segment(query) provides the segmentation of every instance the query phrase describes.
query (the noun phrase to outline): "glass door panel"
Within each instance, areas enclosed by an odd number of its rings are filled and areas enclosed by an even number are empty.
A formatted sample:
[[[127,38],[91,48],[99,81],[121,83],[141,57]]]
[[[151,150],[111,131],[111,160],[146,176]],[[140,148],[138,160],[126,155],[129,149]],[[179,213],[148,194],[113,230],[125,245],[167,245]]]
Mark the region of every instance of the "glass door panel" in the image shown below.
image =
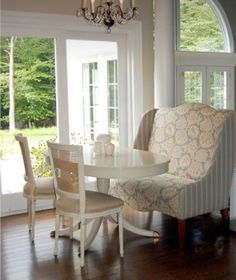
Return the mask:
[[[0,99],[0,180],[2,205],[1,209],[2,215],[6,215],[26,210],[26,203],[22,196],[22,191],[24,183],[24,169],[19,144],[15,142],[14,134],[21,133],[28,137],[31,152],[34,165],[34,170],[35,176],[49,176],[44,168],[44,158],[42,155],[43,142],[47,140],[56,138],[55,115],[56,117],[55,104],[55,97],[56,93],[55,80],[54,38],[31,37],[1,36],[1,69],[0,78],[1,82]],[[39,202],[38,206],[41,207]]]
[[[73,142],[80,141],[80,143],[93,142],[99,133],[111,133],[113,143],[118,144],[119,138],[118,96],[117,57],[117,43],[114,42],[70,39],[66,41],[67,49],[67,55],[69,108],[69,113],[70,131],[73,136]],[[76,134],[78,139],[74,138]]]

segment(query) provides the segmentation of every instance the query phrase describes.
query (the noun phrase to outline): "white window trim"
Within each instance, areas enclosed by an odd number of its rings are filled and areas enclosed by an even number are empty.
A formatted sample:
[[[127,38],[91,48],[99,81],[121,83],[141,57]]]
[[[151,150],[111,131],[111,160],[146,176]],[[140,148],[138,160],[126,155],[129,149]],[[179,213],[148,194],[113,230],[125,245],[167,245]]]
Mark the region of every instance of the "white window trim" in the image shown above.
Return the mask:
[[[236,53],[225,53],[219,52],[221,53],[203,52],[194,52],[180,51],[176,51],[175,59],[176,65],[181,66],[187,65],[198,66],[204,65],[213,66],[228,66],[235,67],[236,65]]]
[[[216,17],[220,26],[223,36],[225,44],[225,51],[228,52],[234,52],[234,43],[232,31],[227,17],[224,10],[218,0],[208,0],[208,3]]]

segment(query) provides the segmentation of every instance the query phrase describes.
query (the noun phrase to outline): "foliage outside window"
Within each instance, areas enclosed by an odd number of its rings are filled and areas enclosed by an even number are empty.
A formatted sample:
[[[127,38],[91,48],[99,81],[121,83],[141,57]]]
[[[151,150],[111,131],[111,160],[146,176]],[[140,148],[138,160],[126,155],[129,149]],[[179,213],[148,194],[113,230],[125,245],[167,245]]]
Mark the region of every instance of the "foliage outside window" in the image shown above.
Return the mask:
[[[193,71],[185,71],[184,74],[184,93],[185,91],[184,100],[186,102],[202,102],[202,77],[201,72]]]
[[[1,37],[1,48],[0,46],[1,57],[0,64],[1,62],[0,84],[1,82],[0,97],[1,104],[0,107],[0,128],[6,128],[10,127],[9,120],[11,110],[13,115],[17,128],[37,127],[55,125],[55,83],[54,40],[49,38],[41,38],[31,37],[27,38],[17,37]],[[12,100],[9,98],[12,92]],[[10,57],[12,57],[12,65],[11,61]]]
[[[212,52],[224,52],[224,39],[222,35],[222,31],[215,15],[209,5],[207,0],[180,0],[180,30],[179,49],[182,51],[189,51]]]
[[[45,161],[45,154],[47,150],[47,145],[45,141],[40,141],[38,145],[36,147],[32,147],[30,152],[32,156],[32,166],[33,172],[36,177],[45,177],[52,176],[51,168],[49,164]]]

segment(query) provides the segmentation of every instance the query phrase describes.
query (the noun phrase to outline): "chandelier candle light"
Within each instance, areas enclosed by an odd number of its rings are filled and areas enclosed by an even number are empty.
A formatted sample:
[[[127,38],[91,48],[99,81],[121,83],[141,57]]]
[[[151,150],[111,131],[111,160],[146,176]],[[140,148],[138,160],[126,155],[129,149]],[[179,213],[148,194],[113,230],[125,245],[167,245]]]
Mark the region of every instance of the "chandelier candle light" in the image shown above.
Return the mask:
[[[125,0],[101,0],[103,1],[97,0],[100,4],[96,5],[95,0],[81,0],[81,7],[77,9],[76,14],[79,17],[84,17],[88,21],[94,24],[99,25],[105,25],[109,34],[111,31],[111,27],[116,23],[123,24],[130,20],[135,18],[138,9],[135,5],[135,0],[130,0],[130,6],[125,8],[124,5]]]

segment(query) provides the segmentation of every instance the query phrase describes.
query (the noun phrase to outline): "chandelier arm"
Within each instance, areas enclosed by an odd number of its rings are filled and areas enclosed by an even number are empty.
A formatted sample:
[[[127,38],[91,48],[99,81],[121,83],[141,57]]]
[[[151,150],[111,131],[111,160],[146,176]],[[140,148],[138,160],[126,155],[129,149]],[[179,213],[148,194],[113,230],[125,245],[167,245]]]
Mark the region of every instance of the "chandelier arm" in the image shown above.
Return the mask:
[[[78,8],[76,12],[76,14],[78,17],[82,16],[88,21],[99,24],[102,20],[103,19],[99,19],[98,15],[97,17],[97,13],[94,13],[90,12],[88,8]],[[97,6],[97,9],[101,7],[103,6],[99,6],[98,8]]]
[[[119,5],[114,5],[114,9],[112,13],[112,18],[120,24],[126,23],[128,21],[132,19],[134,19],[137,14],[137,12],[138,8],[134,7],[135,8],[127,8],[126,11],[122,11],[122,10]]]

